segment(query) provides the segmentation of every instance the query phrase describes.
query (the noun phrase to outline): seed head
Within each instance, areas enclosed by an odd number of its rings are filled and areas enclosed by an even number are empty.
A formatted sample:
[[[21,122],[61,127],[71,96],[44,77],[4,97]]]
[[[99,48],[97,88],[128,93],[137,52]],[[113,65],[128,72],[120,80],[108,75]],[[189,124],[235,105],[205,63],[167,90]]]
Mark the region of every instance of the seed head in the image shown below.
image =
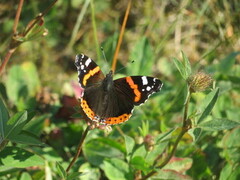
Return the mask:
[[[198,73],[189,77],[188,82],[188,83],[190,87],[190,91],[193,92],[199,92],[204,91],[211,85],[213,80],[211,76],[203,72],[198,72]]]

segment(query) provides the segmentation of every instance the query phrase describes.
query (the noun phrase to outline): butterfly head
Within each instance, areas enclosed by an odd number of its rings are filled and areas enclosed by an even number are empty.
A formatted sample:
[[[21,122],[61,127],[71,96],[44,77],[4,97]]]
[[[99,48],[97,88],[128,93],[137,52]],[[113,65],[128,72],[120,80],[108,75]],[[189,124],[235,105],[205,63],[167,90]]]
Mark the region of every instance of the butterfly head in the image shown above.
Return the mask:
[[[106,76],[104,80],[103,81],[103,88],[105,92],[108,92],[112,90],[113,86],[113,71],[111,70]]]

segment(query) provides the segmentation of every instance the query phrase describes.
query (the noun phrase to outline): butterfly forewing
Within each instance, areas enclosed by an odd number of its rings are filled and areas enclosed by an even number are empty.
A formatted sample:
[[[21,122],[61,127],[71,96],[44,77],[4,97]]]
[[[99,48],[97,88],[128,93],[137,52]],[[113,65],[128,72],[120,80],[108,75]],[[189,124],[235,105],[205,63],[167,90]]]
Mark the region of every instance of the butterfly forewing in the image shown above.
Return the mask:
[[[134,105],[140,105],[146,101],[149,97],[152,94],[156,92],[160,91],[161,88],[163,84],[159,79],[151,77],[145,76],[129,76],[127,77],[118,79],[114,81],[114,85],[116,86],[117,91],[118,91],[126,96],[125,97],[132,101]]]
[[[103,80],[104,79],[104,75],[101,70],[99,66],[91,59],[87,56],[82,54],[78,55],[77,55],[75,59],[75,66],[77,67],[78,73],[78,79],[80,84],[82,88],[93,85],[93,84]]]

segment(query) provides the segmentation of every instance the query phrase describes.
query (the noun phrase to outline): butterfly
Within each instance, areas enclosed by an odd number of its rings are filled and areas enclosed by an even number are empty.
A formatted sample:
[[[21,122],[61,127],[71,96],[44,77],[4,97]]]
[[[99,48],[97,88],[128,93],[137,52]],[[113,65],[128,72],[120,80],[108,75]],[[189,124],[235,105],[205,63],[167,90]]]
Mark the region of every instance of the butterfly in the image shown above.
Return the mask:
[[[138,106],[144,103],[148,99],[150,95],[156,92],[160,91],[163,84],[159,79],[153,77],[143,76],[129,76],[114,80],[113,79],[113,72],[111,71],[105,76],[98,65],[94,61],[84,54],[76,55],[75,62],[75,66],[77,67],[78,75],[78,79],[80,86],[84,89],[82,94],[80,98],[80,104],[83,111],[87,116],[90,120],[98,122],[102,124],[111,125],[119,124],[129,120],[133,112],[134,106]]]

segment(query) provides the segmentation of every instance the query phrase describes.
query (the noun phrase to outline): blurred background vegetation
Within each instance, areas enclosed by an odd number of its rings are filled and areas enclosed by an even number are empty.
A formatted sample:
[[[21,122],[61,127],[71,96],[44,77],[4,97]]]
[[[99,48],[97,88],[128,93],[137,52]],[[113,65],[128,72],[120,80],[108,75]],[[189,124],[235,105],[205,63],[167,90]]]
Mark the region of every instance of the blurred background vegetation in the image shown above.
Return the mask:
[[[181,59],[181,50],[187,55],[192,65],[193,73],[204,71],[210,74],[215,81],[214,86],[220,87],[219,98],[210,117],[228,119],[240,123],[240,38],[240,2],[236,0],[229,1],[225,0],[215,1],[205,0],[201,1],[179,0],[138,0],[133,0],[118,58],[117,71],[116,77],[130,75],[145,75],[157,77],[163,81],[164,85],[161,92],[155,95],[143,106],[137,107],[132,118],[127,122],[119,126],[124,134],[132,137],[136,144],[135,150],[141,147],[147,135],[154,137],[160,134],[181,126],[182,111],[185,95],[184,90],[186,86],[172,60],[173,57]],[[95,60],[106,74],[110,69],[119,34],[128,1],[72,0],[65,1],[59,0],[44,17],[44,22],[41,26],[45,36],[40,35],[21,44],[13,54],[0,79],[0,96],[8,110],[10,117],[17,112],[26,109],[30,112],[34,111],[35,116],[24,128],[41,137],[41,141],[47,144],[43,146],[22,145],[17,145],[17,140],[8,144],[34,152],[44,158],[44,163],[33,167],[20,166],[4,168],[0,171],[1,179],[30,177],[34,179],[46,176],[51,176],[55,179],[60,177],[56,167],[56,162],[60,162],[65,169],[68,165],[70,160],[76,152],[76,148],[86,123],[82,120],[73,107],[78,105],[74,90],[77,83],[77,72],[73,62],[76,54],[83,53]],[[240,175],[240,145],[239,141],[240,129],[238,125],[234,129],[221,131],[206,131],[194,142],[190,136],[184,137],[178,148],[175,156],[185,160],[174,167],[184,178],[195,179],[237,179]],[[114,125],[113,130],[108,136],[101,130],[96,129],[89,134],[81,156],[72,171],[92,172],[79,177],[83,179],[114,179],[111,170],[124,179],[133,179],[133,170],[113,169],[123,163],[123,157],[126,152],[124,139]],[[0,5],[0,57],[2,61],[7,53],[12,35],[12,30],[18,2],[11,0],[1,0]],[[34,1],[28,0],[24,2],[18,27],[18,32],[23,32],[28,23],[53,2],[48,0]],[[194,94],[190,104],[190,114],[196,113],[196,107],[200,107],[202,101],[209,91]],[[171,178],[176,179],[183,177],[178,174],[171,174]],[[103,47],[107,62],[104,59],[99,47]],[[140,169],[146,173],[150,169]],[[166,143],[162,148],[167,147]]]

